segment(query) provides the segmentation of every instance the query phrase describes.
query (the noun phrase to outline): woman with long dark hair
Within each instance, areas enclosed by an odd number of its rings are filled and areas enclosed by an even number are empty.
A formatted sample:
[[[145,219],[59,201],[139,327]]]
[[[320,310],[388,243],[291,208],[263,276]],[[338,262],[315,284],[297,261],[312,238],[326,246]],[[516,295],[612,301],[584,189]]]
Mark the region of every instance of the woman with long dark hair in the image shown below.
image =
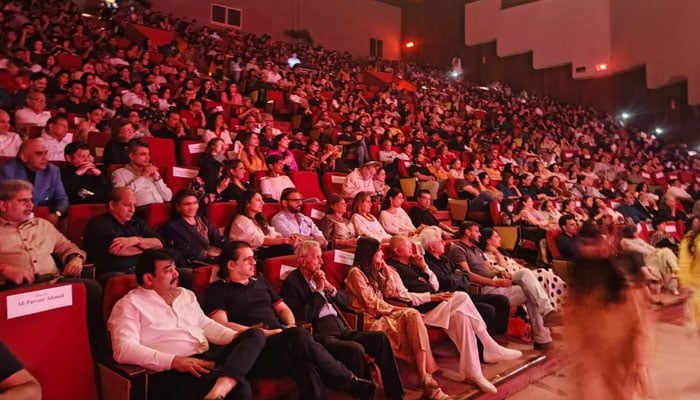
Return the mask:
[[[229,131],[226,125],[223,112],[214,112],[207,117],[207,121],[204,133],[202,136],[203,142],[209,142],[211,139],[218,138],[222,139],[227,146],[231,145],[233,142]]]
[[[353,294],[353,305],[364,311],[366,318],[365,323],[369,330],[385,332],[391,343],[395,356],[415,364],[426,398],[437,400],[447,400],[452,398],[442,391],[432,375],[438,368],[433,356],[426,327],[419,311],[413,308],[394,306],[384,301],[382,292],[386,289],[387,277],[385,270],[386,266],[380,246],[380,242],[374,239],[364,237],[359,239],[355,253],[354,266],[349,272],[345,280],[348,290]]]
[[[382,226],[388,234],[396,235],[401,234],[411,236],[420,233],[423,227],[417,229],[413,224],[409,216],[402,207],[404,200],[404,196],[401,190],[397,188],[390,188],[385,197],[381,207],[381,211],[379,216],[379,220]]]
[[[279,134],[273,138],[272,145],[271,149],[267,153],[268,156],[273,155],[277,155],[281,156],[284,160],[285,168],[291,171],[298,171],[299,169],[294,155],[290,149],[289,151],[289,146],[290,140],[288,136],[284,134]]]
[[[236,209],[231,223],[226,230],[225,234],[228,239],[232,241],[238,240],[246,242],[250,244],[259,259],[265,259],[273,257],[293,254],[293,246],[300,240],[296,237],[282,237],[268,222],[262,212],[264,204],[262,196],[259,192],[252,190],[248,190],[243,192],[238,200]]]

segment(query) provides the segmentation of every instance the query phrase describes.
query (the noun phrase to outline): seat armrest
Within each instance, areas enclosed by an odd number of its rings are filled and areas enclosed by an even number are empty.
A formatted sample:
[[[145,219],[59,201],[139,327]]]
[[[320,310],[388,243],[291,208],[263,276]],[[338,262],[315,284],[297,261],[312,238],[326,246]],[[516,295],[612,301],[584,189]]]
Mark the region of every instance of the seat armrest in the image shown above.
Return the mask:
[[[81,271],[80,278],[85,279],[94,280],[96,275],[95,264],[84,264],[82,269]]]

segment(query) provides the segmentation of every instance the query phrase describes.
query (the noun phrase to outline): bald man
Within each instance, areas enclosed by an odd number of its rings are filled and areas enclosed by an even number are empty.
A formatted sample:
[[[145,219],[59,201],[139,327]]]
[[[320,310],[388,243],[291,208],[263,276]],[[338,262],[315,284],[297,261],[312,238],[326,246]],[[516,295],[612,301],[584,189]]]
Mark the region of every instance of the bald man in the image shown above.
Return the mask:
[[[27,181],[33,184],[33,196],[32,200],[35,206],[49,206],[50,215],[46,218],[55,224],[68,212],[69,201],[64,189],[59,168],[48,163],[48,151],[44,140],[40,138],[26,140],[20,147],[18,158],[6,162],[0,166],[0,180],[11,179],[17,179]]]
[[[88,255],[88,260],[95,264],[98,281],[103,281],[111,275],[122,273],[134,273],[136,262],[144,250],[163,248],[163,243],[160,237],[141,219],[134,216],[136,204],[136,196],[130,188],[120,187],[112,190],[108,196],[107,203],[107,212],[95,217],[88,222],[84,232],[84,246]]]

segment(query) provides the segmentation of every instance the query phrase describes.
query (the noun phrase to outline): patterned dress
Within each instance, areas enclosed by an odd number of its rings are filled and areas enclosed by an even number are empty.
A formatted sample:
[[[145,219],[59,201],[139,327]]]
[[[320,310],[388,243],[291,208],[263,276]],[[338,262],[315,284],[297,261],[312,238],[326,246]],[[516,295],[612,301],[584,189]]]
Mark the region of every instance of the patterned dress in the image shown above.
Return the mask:
[[[417,349],[425,351],[427,359],[426,369],[429,374],[437,370],[437,365],[433,357],[427,330],[420,313],[414,308],[402,308],[393,306],[385,301],[380,290],[371,285],[365,274],[358,267],[353,267],[348,273],[345,282],[348,290],[352,296],[352,306],[365,312],[365,329],[384,332],[388,337],[395,355],[397,357],[410,362],[415,361]]]
[[[551,305],[558,311],[565,302],[566,294],[568,290],[568,286],[561,277],[558,277],[553,271],[548,269],[539,268],[532,271],[540,284],[542,285],[550,300]],[[486,252],[483,253],[486,259],[494,269],[504,269],[511,274],[520,269],[525,267],[521,265],[516,261],[510,257],[504,256],[507,263],[505,267],[499,265],[494,255]]]

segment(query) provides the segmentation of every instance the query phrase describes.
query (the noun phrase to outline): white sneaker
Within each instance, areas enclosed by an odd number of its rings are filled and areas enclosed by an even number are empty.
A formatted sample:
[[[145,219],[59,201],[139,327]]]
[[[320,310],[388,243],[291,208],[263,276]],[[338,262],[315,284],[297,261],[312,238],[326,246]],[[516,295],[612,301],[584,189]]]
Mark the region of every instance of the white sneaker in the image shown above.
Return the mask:
[[[522,352],[518,350],[512,349],[507,348],[499,345],[495,352],[490,352],[484,349],[483,357],[485,363],[495,363],[501,361],[514,360],[522,357]]]

